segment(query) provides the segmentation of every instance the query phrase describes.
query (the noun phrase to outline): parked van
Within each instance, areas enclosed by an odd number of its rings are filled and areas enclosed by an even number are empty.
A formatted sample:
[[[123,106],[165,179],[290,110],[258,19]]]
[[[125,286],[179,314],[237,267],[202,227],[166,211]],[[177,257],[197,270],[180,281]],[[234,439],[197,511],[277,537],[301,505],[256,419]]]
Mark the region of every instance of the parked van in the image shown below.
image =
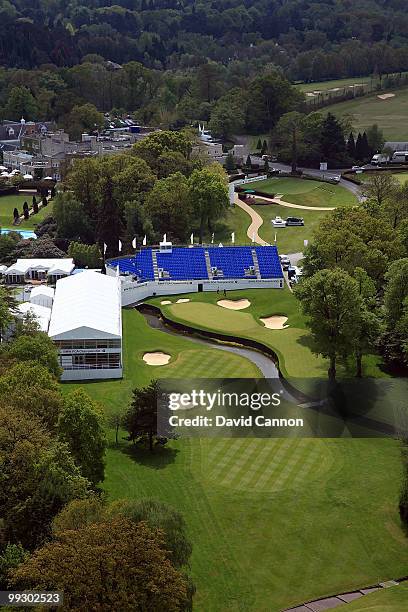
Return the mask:
[[[384,154],[374,154],[372,158],[370,163],[373,165],[380,165],[384,163],[388,163],[389,161],[389,156]]]

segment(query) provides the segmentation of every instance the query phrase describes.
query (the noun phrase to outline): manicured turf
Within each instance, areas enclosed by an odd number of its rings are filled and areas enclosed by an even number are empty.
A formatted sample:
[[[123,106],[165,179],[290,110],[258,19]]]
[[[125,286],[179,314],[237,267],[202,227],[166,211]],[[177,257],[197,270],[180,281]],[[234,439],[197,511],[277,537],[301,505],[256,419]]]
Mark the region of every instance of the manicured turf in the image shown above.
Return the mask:
[[[260,373],[255,365],[240,356],[204,346],[200,346],[183,337],[170,335],[161,331],[152,329],[146,322],[143,316],[134,309],[123,309],[123,316],[124,360],[125,364],[123,380],[116,380],[86,383],[86,390],[102,403],[107,411],[115,411],[128,405],[132,389],[146,384],[152,379],[162,377],[170,378],[179,377],[185,378],[200,377],[229,377],[236,376],[245,378],[258,377]],[[162,351],[172,356],[168,366],[149,366],[142,359],[144,352]],[[62,388],[65,392],[71,388],[72,384],[65,383]]]
[[[408,112],[408,88],[391,91],[396,96],[385,100],[381,100],[375,95],[356,99],[331,105],[323,109],[324,112],[330,112],[340,117],[350,116],[355,132],[367,130],[372,125],[376,123],[383,132],[386,140],[397,141],[403,141],[408,140],[408,125],[406,119]],[[388,92],[379,92],[380,95]]]
[[[148,497],[168,502],[184,514],[193,548],[191,570],[197,590],[193,607],[199,611],[277,611],[303,601],[403,575],[408,560],[407,541],[401,531],[396,510],[400,483],[400,452],[398,443],[390,440],[356,440],[179,439],[152,453],[134,448],[121,438],[119,445],[115,446],[113,432],[109,431],[110,446],[107,452],[106,478],[103,487],[112,499]],[[123,313],[125,379],[84,384],[85,390],[101,403],[106,414],[125,409],[128,404],[132,387],[145,385],[153,376],[182,377],[257,376],[256,368],[245,359],[194,343],[186,337],[174,336],[149,328],[140,313],[126,309]],[[281,347],[290,369],[310,375],[322,370],[307,348],[307,333],[293,297],[288,291],[253,290],[227,293],[229,298],[247,297],[252,303],[248,312],[224,311],[216,305],[217,294],[193,294],[191,303],[162,307],[168,316],[174,309],[179,318],[188,319],[189,310],[196,320],[215,328],[237,328],[237,335],[250,332]],[[291,329],[278,331],[266,330],[255,322],[261,315],[287,314]],[[141,359],[144,352],[156,350],[171,353],[170,365],[156,368],[147,366]],[[63,384],[64,392],[78,385]]]
[[[319,223],[329,212],[321,211],[298,210],[274,204],[263,206],[254,206],[253,209],[265,220],[259,231],[259,236],[271,244],[274,244],[275,236],[276,232],[277,244],[280,253],[289,253],[302,252],[304,248],[304,239],[311,241],[313,234]],[[301,226],[278,228],[274,228],[271,222],[277,215],[286,218],[293,215],[303,217],[305,225]]]
[[[27,202],[30,209],[32,205],[32,195],[26,194],[20,195],[6,195],[0,197],[0,227],[14,229],[13,222],[13,214],[14,208],[17,208],[20,213],[22,213],[24,202]],[[19,226],[16,226],[16,232],[18,228],[25,229],[30,229],[40,222],[46,217],[52,213],[52,204],[51,202],[45,207],[40,209],[37,215],[33,215],[27,220],[23,220]],[[37,195],[37,202],[40,199]]]
[[[352,612],[401,612],[408,607],[408,583],[402,583],[402,584],[385,589],[368,595],[355,601],[347,606],[346,610]]]
[[[324,182],[287,177],[279,178],[278,177],[256,182],[251,184],[251,188],[264,192],[282,196],[282,200],[292,203],[307,206],[328,207],[349,206],[357,203],[356,197],[348,190],[340,185],[333,185]],[[296,214],[295,210],[292,214]]]
[[[338,88],[342,88],[357,84],[363,85],[370,86],[371,80],[370,75],[365,77],[359,77],[340,79],[327,81],[308,83],[300,83],[295,86],[300,89],[304,92],[308,92],[319,91],[325,92],[331,89]]]
[[[396,173],[392,175],[402,184],[406,183],[408,180],[408,172],[404,172],[400,173]]]
[[[284,374],[291,377],[308,378],[315,376],[327,376],[327,364],[325,360],[312,354],[310,350],[311,339],[297,301],[293,294],[286,288],[282,290],[260,289],[231,291],[227,291],[227,298],[235,300],[245,298],[251,302],[250,308],[240,311],[232,311],[216,305],[221,296],[214,292],[188,294],[189,303],[182,304],[160,305],[162,298],[151,298],[150,302],[160,307],[165,315],[176,321],[190,324],[197,328],[215,330],[226,334],[230,333],[240,337],[253,338],[272,348],[278,356],[281,369]],[[266,329],[258,319],[275,314],[287,316],[289,328],[280,330]],[[373,356],[365,361],[365,374],[372,376],[382,375],[379,369],[380,360]]]

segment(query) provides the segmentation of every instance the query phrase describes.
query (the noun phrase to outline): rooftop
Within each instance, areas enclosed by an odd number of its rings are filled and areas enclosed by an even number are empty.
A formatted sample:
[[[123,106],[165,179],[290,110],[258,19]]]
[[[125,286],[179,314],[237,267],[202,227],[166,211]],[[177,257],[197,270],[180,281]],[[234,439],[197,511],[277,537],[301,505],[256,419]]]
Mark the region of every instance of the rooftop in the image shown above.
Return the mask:
[[[49,336],[54,340],[69,338],[93,339],[110,338],[121,338],[121,298],[118,278],[104,275],[99,273],[89,271],[62,279],[57,282],[49,331]]]

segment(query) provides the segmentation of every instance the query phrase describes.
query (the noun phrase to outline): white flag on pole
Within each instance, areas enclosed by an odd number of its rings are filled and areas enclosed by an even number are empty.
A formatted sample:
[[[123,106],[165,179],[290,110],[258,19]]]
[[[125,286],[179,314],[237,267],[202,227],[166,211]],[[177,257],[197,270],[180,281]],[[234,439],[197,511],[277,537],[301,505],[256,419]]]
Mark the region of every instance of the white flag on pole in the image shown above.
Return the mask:
[[[119,277],[119,265],[117,265],[116,272],[116,276]]]
[[[235,232],[232,232],[231,236],[231,240],[234,245],[235,242]]]
[[[277,240],[277,235],[275,231],[274,241],[276,244]]]
[[[147,236],[145,235],[143,239],[143,246],[146,246],[147,244]]]
[[[252,242],[255,243],[255,232],[253,232],[252,237]]]
[[[166,243],[167,241],[167,236],[166,232],[163,236],[163,242]]]
[[[194,244],[194,235],[195,234],[191,233],[190,240],[191,244]]]
[[[215,236],[213,232],[212,235],[211,244],[214,244],[214,236]]]
[[[122,243],[120,239],[118,242],[118,249],[120,253],[122,250]]]
[[[135,236],[132,242],[132,245],[133,249],[136,249],[137,241],[136,242],[136,238]]]
[[[103,252],[105,256],[107,250],[107,246],[105,242],[103,246]]]

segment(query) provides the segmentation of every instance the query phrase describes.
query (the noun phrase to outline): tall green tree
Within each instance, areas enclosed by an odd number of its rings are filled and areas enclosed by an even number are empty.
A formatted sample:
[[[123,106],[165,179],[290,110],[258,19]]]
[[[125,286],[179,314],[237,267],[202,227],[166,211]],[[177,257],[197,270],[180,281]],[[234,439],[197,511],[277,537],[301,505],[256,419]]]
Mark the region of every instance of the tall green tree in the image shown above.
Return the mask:
[[[192,230],[192,212],[193,212],[189,189],[188,179],[178,172],[167,177],[157,181],[146,199],[146,208],[151,218],[154,228],[161,235],[167,232],[171,238],[184,243]]]
[[[104,245],[107,245],[105,256],[108,258],[118,255],[119,243],[119,239],[123,232],[123,225],[121,217],[121,212],[117,201],[114,195],[114,183],[112,177],[108,175],[101,178],[101,199],[99,207],[99,217],[96,230],[98,243],[102,253],[104,253]]]
[[[334,115],[330,113],[328,113],[322,124],[322,128],[320,140],[321,152],[324,160],[331,164],[335,164],[343,161],[346,149],[344,134],[342,125]]]
[[[293,112],[287,113],[280,118],[276,126],[275,131],[276,136],[285,142],[290,143],[290,150],[291,168],[293,173],[297,172],[297,167],[299,151],[299,147],[302,145],[303,133],[303,126],[304,116],[300,113],[296,111],[291,111]]]
[[[228,191],[225,180],[219,172],[210,167],[207,167],[201,170],[194,170],[192,174],[189,178],[189,189],[190,197],[195,217],[199,223],[199,229],[200,243],[202,243],[205,229],[211,230],[214,223],[224,215],[229,205]]]
[[[312,351],[329,359],[328,377],[332,380],[336,378],[337,363],[339,358],[353,354],[354,350],[354,341],[359,321],[361,304],[356,280],[344,271],[340,269],[319,271],[313,276],[305,280],[296,288],[295,295],[300,301],[302,309],[307,318],[307,324],[310,329],[313,340]]]
[[[95,485],[103,481],[104,477],[106,439],[103,427],[102,415],[95,403],[81,388],[68,394],[64,399],[62,410],[58,422],[58,434],[61,441],[67,443],[71,453],[83,476]]]

